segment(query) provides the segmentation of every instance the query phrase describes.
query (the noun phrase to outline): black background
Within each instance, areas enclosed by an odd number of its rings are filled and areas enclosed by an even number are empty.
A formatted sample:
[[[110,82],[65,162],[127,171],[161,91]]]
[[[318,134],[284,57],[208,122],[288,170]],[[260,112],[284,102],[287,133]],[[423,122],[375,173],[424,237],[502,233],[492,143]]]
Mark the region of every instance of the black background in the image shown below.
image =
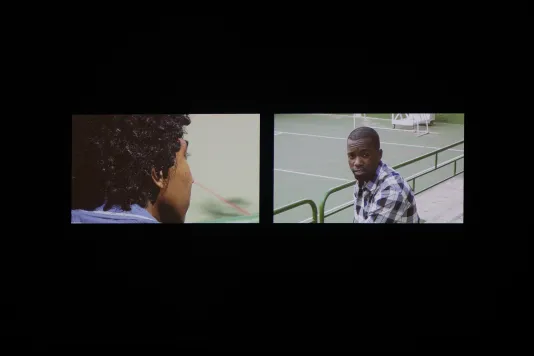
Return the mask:
[[[459,47],[451,48],[448,37],[439,37],[445,44],[408,42],[373,40],[352,27],[353,34],[341,38],[339,26],[304,29],[284,21],[276,23],[199,18],[132,21],[104,18],[72,21],[70,88],[72,114],[91,113],[189,112],[202,113],[260,112],[261,116],[261,224],[257,225],[127,227],[103,226],[69,226],[70,118],[57,122],[59,157],[64,157],[64,179],[58,188],[56,219],[62,219],[57,238],[40,241],[51,251],[30,267],[30,278],[22,282],[29,292],[12,292],[5,324],[15,341],[41,351],[70,348],[73,343],[96,348],[103,344],[138,350],[145,344],[152,351],[158,345],[174,350],[189,349],[251,351],[355,351],[456,349],[473,350],[517,347],[526,333],[518,318],[523,312],[526,261],[522,244],[511,233],[497,231],[503,210],[494,197],[490,173],[485,173],[483,137],[491,137],[495,126],[479,124],[493,118],[472,106],[475,94],[470,88],[468,61]],[[377,226],[356,228],[352,225],[272,225],[273,114],[279,112],[418,112],[466,112],[466,135],[465,212],[463,225]]]

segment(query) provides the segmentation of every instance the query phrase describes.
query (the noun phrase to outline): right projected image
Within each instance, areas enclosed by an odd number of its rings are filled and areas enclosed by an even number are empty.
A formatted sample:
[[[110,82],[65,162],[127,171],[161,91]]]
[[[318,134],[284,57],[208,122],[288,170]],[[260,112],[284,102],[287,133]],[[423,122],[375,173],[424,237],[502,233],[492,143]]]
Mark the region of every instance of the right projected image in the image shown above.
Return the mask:
[[[274,223],[463,223],[464,121],[464,113],[392,113],[338,114],[276,114],[274,138]]]

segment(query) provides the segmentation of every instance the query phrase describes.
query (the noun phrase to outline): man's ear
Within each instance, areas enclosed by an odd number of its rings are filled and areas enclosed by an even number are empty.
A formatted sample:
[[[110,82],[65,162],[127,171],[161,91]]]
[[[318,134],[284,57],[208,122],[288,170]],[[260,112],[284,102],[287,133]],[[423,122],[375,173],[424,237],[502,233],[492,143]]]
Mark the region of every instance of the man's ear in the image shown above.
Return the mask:
[[[382,153],[383,153],[382,149],[379,149],[379,158],[382,159]]]
[[[163,189],[165,186],[163,174],[163,171],[155,172],[157,171],[153,168],[152,167],[151,175],[153,182],[161,189]]]

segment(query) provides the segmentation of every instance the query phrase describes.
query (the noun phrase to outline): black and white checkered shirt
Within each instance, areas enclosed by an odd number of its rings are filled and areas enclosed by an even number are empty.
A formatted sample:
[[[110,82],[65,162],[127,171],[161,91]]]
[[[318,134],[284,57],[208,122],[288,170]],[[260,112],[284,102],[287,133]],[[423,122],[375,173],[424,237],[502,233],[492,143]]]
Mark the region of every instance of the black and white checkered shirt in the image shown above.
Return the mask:
[[[420,221],[417,211],[416,203],[414,195],[408,183],[394,170],[380,160],[374,179],[364,183],[361,189],[356,182],[354,193],[355,203],[354,202],[355,212],[354,223],[419,223]]]

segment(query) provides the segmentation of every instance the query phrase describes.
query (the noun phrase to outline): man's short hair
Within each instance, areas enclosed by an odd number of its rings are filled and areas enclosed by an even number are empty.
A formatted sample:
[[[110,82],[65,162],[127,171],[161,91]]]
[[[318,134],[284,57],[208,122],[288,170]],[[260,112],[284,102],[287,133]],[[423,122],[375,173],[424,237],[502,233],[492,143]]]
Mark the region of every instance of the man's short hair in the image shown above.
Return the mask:
[[[365,138],[370,138],[372,142],[374,147],[378,150],[380,149],[380,139],[378,133],[373,129],[372,128],[363,126],[364,127],[359,127],[355,129],[349,134],[348,139],[353,140],[353,141]]]

